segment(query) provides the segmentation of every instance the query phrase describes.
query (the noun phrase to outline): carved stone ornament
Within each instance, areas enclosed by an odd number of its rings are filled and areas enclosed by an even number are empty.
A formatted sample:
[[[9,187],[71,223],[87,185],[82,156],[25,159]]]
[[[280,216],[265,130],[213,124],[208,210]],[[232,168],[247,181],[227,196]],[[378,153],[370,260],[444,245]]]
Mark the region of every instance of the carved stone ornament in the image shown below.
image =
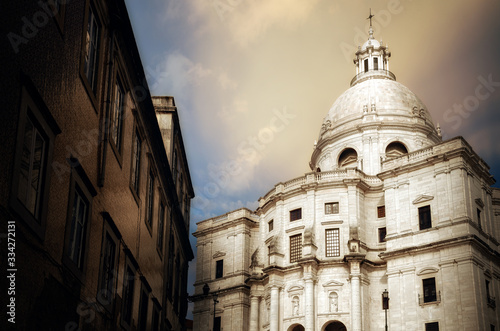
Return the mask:
[[[214,260],[215,258],[219,258],[222,257],[226,255],[226,253],[221,251],[217,251],[213,256]]]
[[[416,199],[412,201],[413,204],[417,204],[433,200],[434,197],[430,195],[422,194],[418,196],[417,197]]]

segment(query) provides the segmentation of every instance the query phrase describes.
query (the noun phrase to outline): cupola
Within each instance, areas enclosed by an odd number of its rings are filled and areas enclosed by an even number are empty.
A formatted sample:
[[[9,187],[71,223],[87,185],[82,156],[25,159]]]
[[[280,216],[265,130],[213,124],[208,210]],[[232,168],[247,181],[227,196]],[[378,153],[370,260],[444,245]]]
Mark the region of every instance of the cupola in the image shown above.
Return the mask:
[[[431,116],[424,103],[407,87],[396,81],[396,77],[389,69],[389,59],[391,55],[388,46],[375,39],[372,25],[370,23],[368,39],[363,45],[359,46],[354,58],[355,74],[350,83],[350,87],[335,101],[323,121],[318,140],[315,144],[310,163],[311,169],[315,171],[327,171],[355,167],[370,175],[375,175],[381,171],[381,164],[385,159],[397,157],[435,144],[441,141],[441,136],[433,124]]]

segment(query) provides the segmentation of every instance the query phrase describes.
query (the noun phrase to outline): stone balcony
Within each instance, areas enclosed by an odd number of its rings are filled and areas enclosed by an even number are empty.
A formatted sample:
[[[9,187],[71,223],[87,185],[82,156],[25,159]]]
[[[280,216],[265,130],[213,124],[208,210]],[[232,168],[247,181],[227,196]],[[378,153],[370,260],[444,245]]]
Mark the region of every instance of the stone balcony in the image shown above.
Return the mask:
[[[360,82],[370,79],[378,78],[379,79],[387,79],[396,80],[396,77],[391,71],[383,69],[373,70],[373,69],[368,71],[359,73],[351,79],[350,85],[351,87]]]

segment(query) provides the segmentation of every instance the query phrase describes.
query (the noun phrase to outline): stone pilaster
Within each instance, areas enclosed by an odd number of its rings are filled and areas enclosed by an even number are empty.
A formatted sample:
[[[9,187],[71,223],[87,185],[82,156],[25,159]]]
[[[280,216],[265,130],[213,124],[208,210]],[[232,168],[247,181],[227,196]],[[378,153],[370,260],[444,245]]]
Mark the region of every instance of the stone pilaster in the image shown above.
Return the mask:
[[[361,280],[360,265],[364,258],[363,254],[354,254],[352,255],[346,256],[346,260],[348,261],[350,269],[351,291],[351,322],[353,331],[362,331],[362,317],[361,294]]]
[[[279,331],[279,295],[280,287],[276,285],[272,285],[271,289],[270,317],[269,319],[270,321],[270,331]]]
[[[259,296],[252,295],[250,298],[250,326],[249,331],[258,331],[259,329],[259,319],[260,303],[261,297]]]
[[[317,277],[317,267],[318,261],[314,258],[310,258],[308,259],[303,259],[301,263],[303,270],[303,277],[305,284],[305,331],[315,331],[315,323],[316,317],[314,288]]]

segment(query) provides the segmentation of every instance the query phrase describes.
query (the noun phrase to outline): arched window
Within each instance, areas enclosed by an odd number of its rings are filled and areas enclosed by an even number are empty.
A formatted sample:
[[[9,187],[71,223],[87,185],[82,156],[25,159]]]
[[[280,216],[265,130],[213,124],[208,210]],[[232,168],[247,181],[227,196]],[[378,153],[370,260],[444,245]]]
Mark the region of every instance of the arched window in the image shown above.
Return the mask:
[[[357,152],[353,149],[351,148],[347,148],[340,154],[338,162],[338,167],[341,168],[350,166],[352,167],[357,165]]]
[[[391,142],[387,147],[385,153],[387,158],[393,158],[401,156],[408,153],[408,151],[406,147],[400,142]]]

